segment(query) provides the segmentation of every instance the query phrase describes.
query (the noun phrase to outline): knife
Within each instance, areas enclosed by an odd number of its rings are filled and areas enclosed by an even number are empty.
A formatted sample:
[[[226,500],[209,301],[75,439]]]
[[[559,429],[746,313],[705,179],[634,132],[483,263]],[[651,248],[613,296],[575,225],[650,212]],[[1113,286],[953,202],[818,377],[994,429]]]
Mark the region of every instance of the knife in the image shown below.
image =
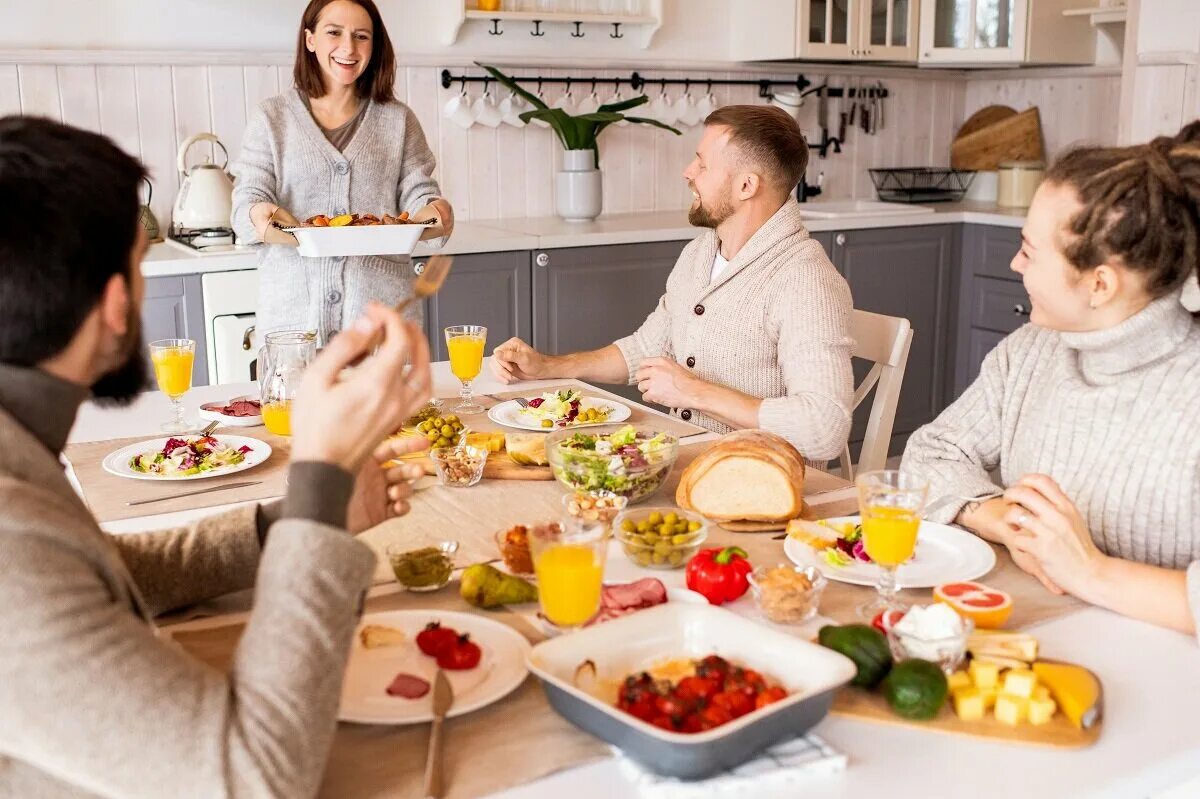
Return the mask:
[[[230,489],[249,487],[260,484],[263,481],[249,481],[247,482],[232,483],[165,496],[126,502],[127,506],[136,506],[202,494]]]
[[[822,134],[821,139],[822,146],[819,152],[819,156],[824,159],[827,155],[827,145],[829,137],[827,83],[818,89],[818,123],[821,129]]]
[[[444,720],[453,703],[453,691],[444,671],[439,669],[435,678],[432,694],[433,714],[425,773],[425,787],[424,794],[427,799],[442,799],[445,794],[443,774],[442,731]]]

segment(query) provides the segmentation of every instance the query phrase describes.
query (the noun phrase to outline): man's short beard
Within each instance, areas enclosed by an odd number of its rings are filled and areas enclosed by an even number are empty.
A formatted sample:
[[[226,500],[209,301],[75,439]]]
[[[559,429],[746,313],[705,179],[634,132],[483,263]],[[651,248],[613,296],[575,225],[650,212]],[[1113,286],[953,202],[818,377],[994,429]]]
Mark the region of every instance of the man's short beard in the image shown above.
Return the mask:
[[[712,211],[706,208],[702,200],[688,211],[688,221],[693,226],[715,229],[734,213],[733,205],[730,199],[730,192],[726,191],[716,206]]]
[[[141,319],[135,308],[130,315],[125,336],[121,348],[127,358],[121,365],[101,376],[92,386],[93,399],[100,405],[123,406],[130,404],[148,385],[148,372],[141,344]]]

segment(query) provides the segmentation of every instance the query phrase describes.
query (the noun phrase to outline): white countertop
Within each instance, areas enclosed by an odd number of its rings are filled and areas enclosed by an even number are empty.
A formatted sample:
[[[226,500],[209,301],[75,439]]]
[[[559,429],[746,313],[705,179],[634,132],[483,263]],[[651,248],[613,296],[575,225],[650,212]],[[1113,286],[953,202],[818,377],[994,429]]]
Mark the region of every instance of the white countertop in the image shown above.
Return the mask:
[[[1064,797],[1181,799],[1200,796],[1200,693],[1193,688],[1200,669],[1200,650],[1195,639],[1097,609],[1089,609],[1035,627],[1044,654],[1085,664],[1101,677],[1105,691],[1105,728],[1099,742],[1089,749],[1075,750],[1022,746],[829,717],[813,730],[850,758],[845,772],[812,778],[800,793],[795,785],[786,793],[756,792],[756,799],[789,799],[798,795],[826,797],[919,797],[968,796],[977,799]],[[637,797],[637,791],[612,759],[565,771],[498,795],[493,799],[608,799],[614,796]],[[169,400],[159,392],[149,392],[125,409],[106,409],[85,403],[69,436],[72,442],[158,434],[158,426],[170,416]],[[113,533],[164,528],[224,509],[217,508],[138,518],[103,525]],[[187,394],[185,404],[193,412],[200,403],[255,392],[253,384],[197,387]],[[446,363],[434,364],[436,394],[449,397],[458,387]],[[479,394],[501,390],[486,366],[475,386]]]
[[[451,255],[689,240],[697,236],[697,229],[688,224],[685,210],[605,215],[586,223],[567,222],[558,217],[545,217],[466,221],[457,223],[449,242],[439,251],[420,244],[414,257],[427,256],[439,252]],[[848,214],[835,218],[806,220],[806,226],[813,232],[964,223],[995,225],[1019,228],[1024,223],[1025,209],[1005,209],[990,203],[964,202],[926,205],[934,213]],[[158,277],[256,268],[257,247],[249,247],[238,252],[200,256],[165,243],[152,244],[142,265],[143,276]],[[815,201],[806,205],[818,210],[822,203]]]

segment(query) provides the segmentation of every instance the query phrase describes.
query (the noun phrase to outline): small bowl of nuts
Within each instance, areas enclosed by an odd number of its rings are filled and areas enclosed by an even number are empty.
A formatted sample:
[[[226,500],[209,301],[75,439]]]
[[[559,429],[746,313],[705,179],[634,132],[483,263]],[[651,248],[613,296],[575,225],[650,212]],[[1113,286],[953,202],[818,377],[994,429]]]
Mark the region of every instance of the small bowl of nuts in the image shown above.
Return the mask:
[[[756,604],[761,614],[770,621],[781,624],[801,624],[816,615],[821,597],[828,581],[816,567],[800,567],[789,564],[778,564],[773,566],[756,568],[748,577]]]
[[[579,526],[601,525],[610,528],[616,518],[624,509],[628,503],[628,498],[606,490],[576,490],[575,492],[565,495],[562,500],[567,521]]]
[[[434,449],[429,454],[435,465],[441,485],[456,487],[467,487],[475,485],[482,477],[488,454],[486,449],[463,444],[455,446]]]

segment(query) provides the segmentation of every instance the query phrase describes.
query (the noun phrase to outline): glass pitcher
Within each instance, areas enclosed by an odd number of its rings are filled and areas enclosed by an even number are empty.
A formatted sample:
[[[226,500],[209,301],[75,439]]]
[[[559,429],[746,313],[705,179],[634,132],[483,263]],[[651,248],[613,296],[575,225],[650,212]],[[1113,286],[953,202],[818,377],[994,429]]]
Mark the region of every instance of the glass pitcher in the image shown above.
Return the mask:
[[[260,350],[258,358],[263,423],[269,431],[277,435],[290,436],[290,406],[300,388],[303,372],[316,356],[316,331],[278,331],[267,334],[264,347]]]

